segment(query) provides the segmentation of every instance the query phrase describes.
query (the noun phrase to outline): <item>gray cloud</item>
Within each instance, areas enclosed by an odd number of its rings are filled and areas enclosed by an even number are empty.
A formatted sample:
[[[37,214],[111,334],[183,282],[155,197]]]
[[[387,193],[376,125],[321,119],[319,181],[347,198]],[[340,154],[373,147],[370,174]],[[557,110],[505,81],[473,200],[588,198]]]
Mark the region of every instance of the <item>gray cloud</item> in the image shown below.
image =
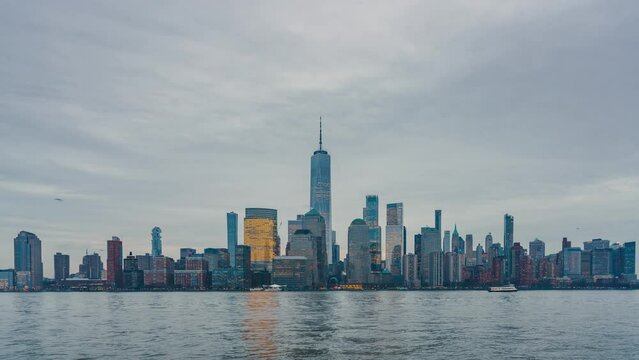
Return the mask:
[[[166,250],[174,257],[181,246],[225,246],[225,212],[255,206],[278,208],[283,224],[308,207],[309,158],[316,146],[318,115],[325,117],[325,143],[333,158],[334,225],[340,243],[345,245],[347,225],[360,215],[366,193],[378,193],[382,202],[404,201],[409,234],[432,222],[434,208],[443,208],[446,229],[454,225],[480,239],[489,231],[501,237],[503,213],[511,212],[516,218],[516,241],[545,240],[549,250],[557,250],[562,235],[578,242],[601,236],[617,242],[635,240],[639,212],[637,122],[638,6],[632,2],[563,1],[550,3],[456,2],[439,3],[325,2],[320,4],[276,3],[151,3],[122,4],[70,1],[34,5],[25,2],[6,4],[0,14],[0,212],[0,236],[6,249],[12,249],[12,239],[22,228],[37,233],[42,240],[46,272],[51,274],[53,252],[70,252],[75,267],[85,249],[101,249],[112,234],[122,237],[126,251],[149,252],[151,227],[162,226]],[[11,251],[0,251],[0,267],[12,267]]]

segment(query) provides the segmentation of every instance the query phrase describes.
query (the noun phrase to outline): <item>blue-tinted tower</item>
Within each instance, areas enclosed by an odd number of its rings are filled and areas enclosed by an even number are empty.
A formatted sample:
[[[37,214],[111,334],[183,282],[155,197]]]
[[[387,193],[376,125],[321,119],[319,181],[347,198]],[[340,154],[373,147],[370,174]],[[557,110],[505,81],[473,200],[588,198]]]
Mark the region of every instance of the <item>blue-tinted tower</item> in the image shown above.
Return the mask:
[[[332,234],[331,209],[331,159],[329,153],[323,149],[322,134],[322,126],[320,117],[319,149],[315,151],[311,158],[310,195],[310,207],[318,212],[324,218],[326,227],[326,251],[327,259],[332,262],[333,260],[332,252],[334,241]]]
[[[161,228],[157,227],[154,227],[151,232],[152,238],[152,256],[161,256],[162,254]]]
[[[230,263],[230,267],[234,269],[236,266],[236,248],[238,244],[238,215],[232,211],[227,214],[227,244],[229,255]]]

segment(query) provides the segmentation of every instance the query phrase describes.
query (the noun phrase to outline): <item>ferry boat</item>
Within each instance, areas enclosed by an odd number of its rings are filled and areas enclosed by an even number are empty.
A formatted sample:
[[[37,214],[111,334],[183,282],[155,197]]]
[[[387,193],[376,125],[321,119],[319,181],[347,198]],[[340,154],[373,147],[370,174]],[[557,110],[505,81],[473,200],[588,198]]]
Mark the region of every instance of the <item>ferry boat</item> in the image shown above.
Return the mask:
[[[271,292],[283,291],[283,286],[275,284],[271,285],[265,285],[264,287],[264,291]]]
[[[513,285],[511,284],[503,286],[490,287],[488,291],[491,292],[515,292],[519,290]]]

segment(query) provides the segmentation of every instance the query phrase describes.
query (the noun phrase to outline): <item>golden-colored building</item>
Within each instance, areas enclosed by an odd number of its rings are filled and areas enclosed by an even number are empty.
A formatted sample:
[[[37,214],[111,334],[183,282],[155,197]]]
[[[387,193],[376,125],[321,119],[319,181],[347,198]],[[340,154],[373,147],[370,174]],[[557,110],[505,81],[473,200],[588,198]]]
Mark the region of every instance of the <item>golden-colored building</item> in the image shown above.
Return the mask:
[[[272,209],[252,208],[247,208],[244,223],[244,245],[251,246],[251,265],[254,270],[266,270],[271,271],[273,258],[280,255],[279,246],[279,237],[277,231],[277,211]]]

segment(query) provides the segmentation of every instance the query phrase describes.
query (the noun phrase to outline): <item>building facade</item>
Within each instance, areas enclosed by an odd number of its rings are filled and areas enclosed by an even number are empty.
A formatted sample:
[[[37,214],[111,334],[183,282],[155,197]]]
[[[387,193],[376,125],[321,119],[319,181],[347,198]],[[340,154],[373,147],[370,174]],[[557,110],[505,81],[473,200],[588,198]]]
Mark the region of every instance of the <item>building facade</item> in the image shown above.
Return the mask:
[[[348,229],[348,237],[347,272],[348,283],[353,284],[365,284],[369,282],[370,266],[369,237],[368,231],[369,227],[363,219],[354,219],[351,223]]]
[[[62,280],[66,280],[69,276],[70,270],[70,260],[69,256],[58,252],[54,256],[54,279],[57,284]]]
[[[156,226],[152,229],[151,233],[152,241],[152,256],[158,256],[162,255],[162,247],[161,232],[162,232],[160,228]]]
[[[271,271],[273,258],[279,255],[279,238],[277,228],[277,210],[273,209],[257,208],[247,208],[244,221],[244,244],[251,247],[251,254],[252,270]]]
[[[320,125],[319,148],[313,154],[311,158],[310,185],[310,205],[311,209],[315,209],[324,218],[325,229],[326,249],[325,251],[328,262],[333,260],[332,252],[334,243],[332,230],[331,185],[331,158],[327,151],[323,149],[322,131],[320,119]]]
[[[37,290],[41,290],[43,286],[43,266],[41,254],[41,240],[34,234],[22,230],[14,240],[14,270],[21,273],[28,272],[28,280],[23,281],[19,284],[21,289]],[[23,278],[26,278],[26,274],[22,274]]]
[[[229,265],[232,269],[236,267],[235,260],[235,251],[238,244],[238,215],[234,212],[228,212],[227,215],[227,246],[229,257]]]
[[[119,289],[123,287],[123,251],[122,244],[121,240],[117,237],[113,235],[112,239],[107,241],[107,284],[113,288]]]

